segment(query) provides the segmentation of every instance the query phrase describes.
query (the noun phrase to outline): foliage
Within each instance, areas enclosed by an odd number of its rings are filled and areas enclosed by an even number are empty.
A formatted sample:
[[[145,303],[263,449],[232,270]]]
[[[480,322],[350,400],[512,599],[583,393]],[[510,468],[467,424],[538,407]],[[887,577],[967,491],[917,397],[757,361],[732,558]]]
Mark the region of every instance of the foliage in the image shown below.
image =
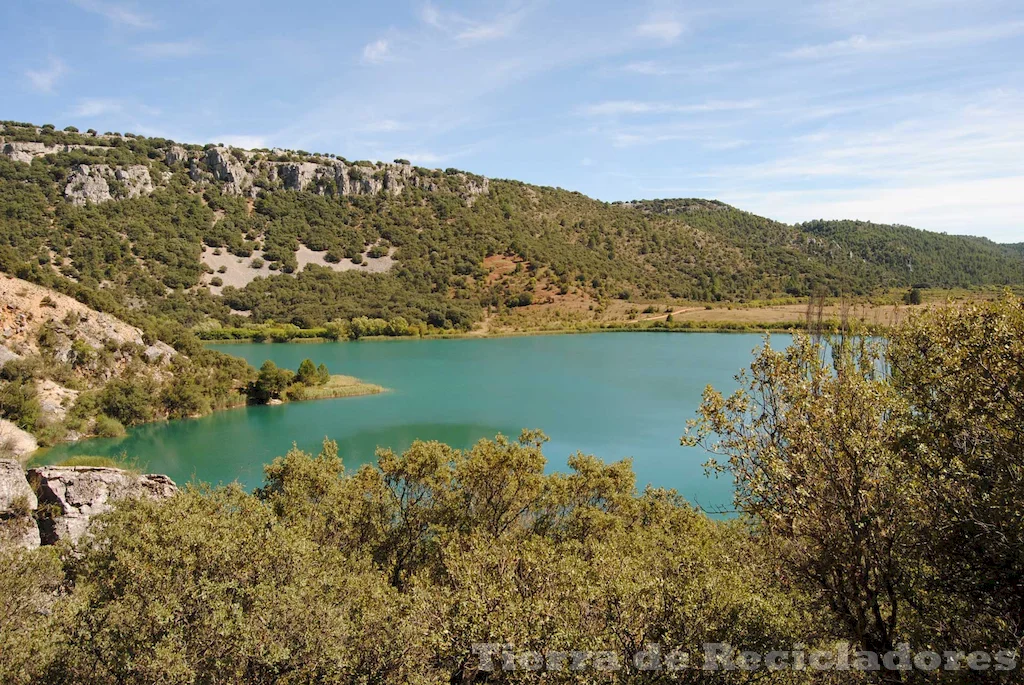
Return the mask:
[[[249,398],[258,403],[266,403],[271,400],[279,400],[295,379],[295,373],[287,369],[279,368],[272,360],[266,360],[260,368],[258,376],[251,384],[248,390]]]
[[[64,590],[32,639],[32,649],[45,656],[33,664],[42,682],[57,683],[477,682],[485,679],[473,642],[511,642],[523,649],[605,649],[631,654],[654,642],[692,647],[695,660],[704,641],[728,642],[756,649],[823,637],[809,623],[814,607],[780,581],[742,525],[712,522],[667,490],[636,492],[629,462],[607,464],[575,454],[567,474],[545,474],[540,433],[524,432],[519,441],[486,439],[464,453],[438,443],[415,443],[405,454],[380,453],[379,464],[348,473],[331,441],[316,458],[295,449],[266,468],[266,486],[250,496],[234,486],[218,489],[192,486],[168,501],[123,501],[76,553],[64,556]],[[610,682],[656,682],[626,660]],[[563,672],[556,674],[567,682],[592,682],[594,671]],[[535,673],[508,673],[514,682],[537,680]],[[747,682],[744,673],[725,674],[720,682]],[[682,672],[682,682],[699,682],[700,672]],[[786,682],[809,681],[798,673]]]
[[[738,376],[741,388],[729,398],[708,387],[697,419],[690,424],[683,443],[704,445],[728,460],[708,462],[711,469],[733,474],[737,507],[752,518],[766,544],[808,591],[820,594],[851,641],[883,652],[902,642],[954,651],[968,646],[993,651],[1018,647],[1024,604],[1019,582],[1024,568],[1024,512],[1019,503],[1023,472],[1018,435],[1024,430],[1020,376],[1024,354],[1024,309],[1020,300],[1009,296],[999,302],[946,308],[917,316],[897,327],[887,348],[864,339],[834,338],[826,343],[800,334],[786,351],[773,351],[766,343],[747,373]]]

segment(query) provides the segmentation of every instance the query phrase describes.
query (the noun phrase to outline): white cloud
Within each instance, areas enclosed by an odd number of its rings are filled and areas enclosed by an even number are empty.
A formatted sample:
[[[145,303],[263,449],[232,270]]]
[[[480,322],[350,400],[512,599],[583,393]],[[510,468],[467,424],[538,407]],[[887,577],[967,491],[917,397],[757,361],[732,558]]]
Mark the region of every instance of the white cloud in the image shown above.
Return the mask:
[[[855,35],[838,41],[822,44],[803,46],[784,53],[785,57],[797,59],[820,59],[861,54],[889,52],[902,50],[946,48],[1013,37],[1024,33],[1024,21],[1015,21],[995,25],[981,26],[925,33],[896,35],[871,38],[864,35]]]
[[[49,56],[47,67],[40,69],[31,69],[26,71],[25,75],[34,90],[44,93],[52,93],[59,80],[67,73],[68,69],[62,60],[54,56]]]
[[[667,42],[674,42],[683,32],[685,27],[681,22],[673,18],[651,18],[651,19],[635,27],[634,32],[636,36],[644,38],[649,38]]]
[[[377,64],[387,60],[390,56],[390,45],[388,41],[384,39],[379,39],[366,45],[362,52],[362,59],[364,63]]]
[[[135,46],[134,51],[141,56],[153,59],[172,58],[182,58],[196,55],[202,51],[202,47],[197,41],[187,40],[188,41],[165,42],[154,42],[146,43]]]
[[[82,9],[100,15],[113,23],[135,29],[150,29],[158,27],[156,22],[143,14],[135,11],[124,5],[112,2],[106,2],[99,0],[72,0],[73,3]]]

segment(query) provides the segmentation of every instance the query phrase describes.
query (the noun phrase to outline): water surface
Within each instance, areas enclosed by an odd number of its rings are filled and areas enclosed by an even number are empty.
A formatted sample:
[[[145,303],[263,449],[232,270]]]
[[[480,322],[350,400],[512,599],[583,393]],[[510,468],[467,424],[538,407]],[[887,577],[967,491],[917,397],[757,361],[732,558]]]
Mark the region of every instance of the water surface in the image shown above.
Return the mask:
[[[389,388],[391,392],[373,396],[233,409],[198,419],[149,424],[131,429],[124,438],[89,440],[52,449],[41,458],[50,463],[74,454],[127,455],[150,472],[166,473],[180,483],[195,479],[216,484],[237,480],[252,488],[262,484],[262,466],[295,445],[315,453],[325,436],[337,441],[347,467],[372,461],[378,445],[402,451],[416,438],[440,440],[462,449],[499,432],[516,437],[523,428],[540,428],[552,439],[544,448],[551,470],[566,470],[566,457],[578,450],[610,461],[631,457],[640,489],[647,484],[675,488],[692,502],[706,506],[729,505],[732,491],[728,480],[705,477],[702,466],[707,456],[703,451],[679,446],[686,420],[693,417],[707,383],[729,392],[736,386],[732,376],[751,361],[751,351],[762,342],[755,334],[676,333],[607,333],[586,335],[535,336],[491,339],[366,341],[353,343],[223,344],[212,347],[244,358],[257,367],[267,359],[294,370],[305,357],[327,365],[331,372],[352,375]]]

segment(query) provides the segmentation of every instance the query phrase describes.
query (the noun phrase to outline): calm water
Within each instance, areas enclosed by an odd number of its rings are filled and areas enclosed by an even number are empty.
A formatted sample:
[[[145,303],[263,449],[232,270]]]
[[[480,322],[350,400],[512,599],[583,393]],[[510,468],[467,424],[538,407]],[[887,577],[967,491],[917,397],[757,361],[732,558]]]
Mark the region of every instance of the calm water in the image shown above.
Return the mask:
[[[335,439],[349,468],[373,460],[378,445],[403,450],[416,438],[440,440],[462,449],[499,432],[516,437],[523,427],[542,429],[552,439],[544,448],[551,470],[565,470],[567,457],[578,450],[610,461],[632,456],[639,488],[647,484],[675,488],[684,496],[705,506],[729,504],[731,488],[727,479],[707,479],[701,466],[707,455],[678,445],[687,419],[692,417],[708,382],[723,390],[736,387],[732,376],[751,361],[751,352],[762,340],[755,334],[696,334],[609,333],[491,339],[299,344],[227,344],[214,347],[258,366],[266,359],[293,370],[306,357],[327,365],[332,372],[356,376],[391,389],[382,395],[229,410],[199,419],[151,424],[133,428],[124,438],[91,440],[52,449],[40,458],[48,463],[76,454],[129,455],[148,471],[168,474],[180,483],[195,479],[216,484],[237,480],[252,488],[262,483],[262,465],[287,451],[293,442],[306,451],[317,451],[324,437]],[[776,345],[788,339],[777,335]]]

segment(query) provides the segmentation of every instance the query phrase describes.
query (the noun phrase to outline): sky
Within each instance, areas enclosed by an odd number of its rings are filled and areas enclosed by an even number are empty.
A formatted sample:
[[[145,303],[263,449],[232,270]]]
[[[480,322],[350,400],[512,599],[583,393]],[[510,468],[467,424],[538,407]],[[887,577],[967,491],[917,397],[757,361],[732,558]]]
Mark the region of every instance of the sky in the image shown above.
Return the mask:
[[[663,197],[708,197],[786,222],[842,218],[906,224],[935,231],[983,235],[1002,242],[1024,242],[1024,3],[1020,0],[700,0],[686,1],[527,0],[444,2],[440,0],[242,2],[238,1],[8,0],[0,4],[0,118],[165,137],[180,141],[332,152],[352,160],[405,158],[426,167],[454,167],[490,176],[570,189],[607,201]]]

